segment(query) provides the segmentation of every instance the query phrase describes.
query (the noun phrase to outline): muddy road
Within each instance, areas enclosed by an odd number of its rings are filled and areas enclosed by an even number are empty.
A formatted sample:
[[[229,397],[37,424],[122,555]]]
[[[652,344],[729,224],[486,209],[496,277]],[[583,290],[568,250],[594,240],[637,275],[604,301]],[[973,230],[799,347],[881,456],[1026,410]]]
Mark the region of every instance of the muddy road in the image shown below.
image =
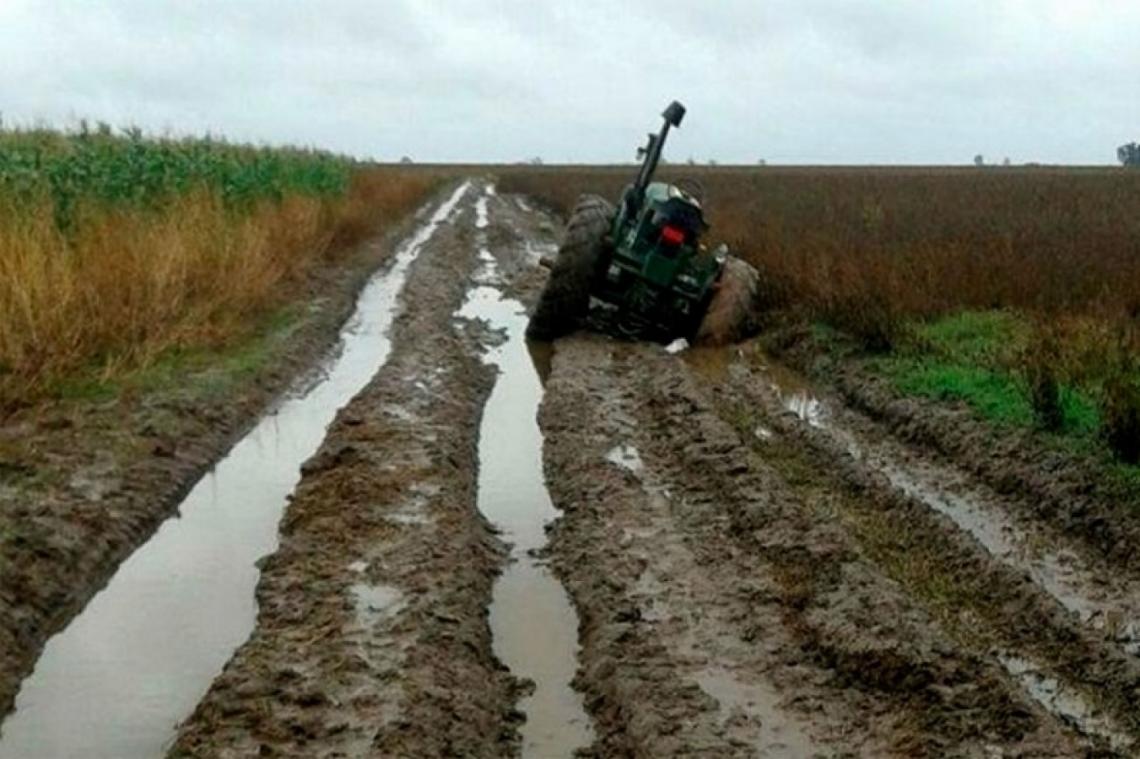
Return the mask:
[[[993,487],[992,479],[933,445],[920,444],[884,419],[846,404],[851,392],[812,384],[768,358],[754,343],[670,354],[660,347],[581,333],[548,346],[526,344],[521,333],[545,275],[538,261],[557,247],[559,223],[523,198],[496,194],[492,180],[474,177],[422,213],[418,243],[407,251],[380,366],[339,410],[303,466],[269,545],[233,546],[250,567],[257,559],[256,615],[192,678],[175,667],[162,683],[177,710],[113,700],[100,713],[109,730],[80,733],[72,716],[86,708],[81,698],[67,707],[35,682],[42,671],[87,666],[90,677],[121,681],[139,658],[84,630],[100,596],[61,635],[74,637],[75,667],[40,662],[0,734],[0,756],[185,756],[1012,757],[1129,756],[1140,754],[1140,574],[1119,539],[1111,548],[1041,516],[1032,493]],[[117,613],[145,618],[164,613],[160,594],[137,594]],[[177,633],[158,625],[127,649],[166,647]],[[150,745],[126,746],[117,735],[126,724],[155,737]],[[208,526],[186,540],[217,544]]]

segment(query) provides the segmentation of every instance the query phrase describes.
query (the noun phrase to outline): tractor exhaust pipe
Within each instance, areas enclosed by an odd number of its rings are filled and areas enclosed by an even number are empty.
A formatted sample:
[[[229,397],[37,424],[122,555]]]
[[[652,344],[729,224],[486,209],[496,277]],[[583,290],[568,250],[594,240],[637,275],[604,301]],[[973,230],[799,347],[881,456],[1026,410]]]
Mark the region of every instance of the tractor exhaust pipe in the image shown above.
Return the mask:
[[[686,112],[685,108],[679,101],[673,101],[664,111],[662,115],[664,122],[658,134],[649,134],[647,145],[638,151],[639,157],[644,157],[637,179],[634,184],[631,199],[633,206],[639,207],[644,199],[644,193],[656,170],[670,127],[679,127]]]

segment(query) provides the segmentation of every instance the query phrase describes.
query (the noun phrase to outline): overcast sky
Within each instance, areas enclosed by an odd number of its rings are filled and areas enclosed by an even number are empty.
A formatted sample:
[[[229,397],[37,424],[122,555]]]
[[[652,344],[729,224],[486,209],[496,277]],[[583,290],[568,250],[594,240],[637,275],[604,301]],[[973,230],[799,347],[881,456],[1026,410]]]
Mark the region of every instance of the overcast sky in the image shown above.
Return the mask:
[[[445,161],[512,161],[540,155],[545,161],[627,161],[669,99],[683,100],[690,112],[666,156],[733,163],[968,163],[977,152],[991,161],[1082,163],[1112,163],[1117,144],[1140,138],[1140,2],[1096,0],[366,0],[0,0],[0,110],[6,123],[69,124],[80,118],[182,133],[213,132],[246,141],[311,144],[364,157]]]

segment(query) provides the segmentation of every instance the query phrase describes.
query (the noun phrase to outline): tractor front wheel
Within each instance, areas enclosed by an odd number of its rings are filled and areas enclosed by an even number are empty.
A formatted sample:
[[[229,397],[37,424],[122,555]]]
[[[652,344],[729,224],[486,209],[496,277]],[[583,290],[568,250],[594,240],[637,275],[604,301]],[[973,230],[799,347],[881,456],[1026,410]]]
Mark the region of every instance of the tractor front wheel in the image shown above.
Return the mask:
[[[536,340],[553,340],[574,331],[580,327],[588,312],[591,287],[603,263],[604,239],[609,231],[614,213],[613,205],[597,195],[584,195],[579,200],[569,220],[564,240],[552,265],[549,276],[527,327],[527,337]]]

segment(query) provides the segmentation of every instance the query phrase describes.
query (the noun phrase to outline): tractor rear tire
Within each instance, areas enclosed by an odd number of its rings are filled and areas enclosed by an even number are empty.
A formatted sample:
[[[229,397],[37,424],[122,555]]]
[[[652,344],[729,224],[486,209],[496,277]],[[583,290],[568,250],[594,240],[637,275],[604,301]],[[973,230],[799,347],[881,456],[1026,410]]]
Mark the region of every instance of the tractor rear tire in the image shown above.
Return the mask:
[[[721,345],[741,340],[755,332],[757,325],[757,307],[759,276],[755,268],[741,259],[729,255],[718,281],[708,306],[693,339],[694,344]]]
[[[568,222],[566,233],[527,328],[527,337],[531,339],[549,341],[573,332],[581,326],[589,310],[590,289],[603,263],[604,239],[610,230],[615,207],[599,195],[583,195],[579,200]]]

